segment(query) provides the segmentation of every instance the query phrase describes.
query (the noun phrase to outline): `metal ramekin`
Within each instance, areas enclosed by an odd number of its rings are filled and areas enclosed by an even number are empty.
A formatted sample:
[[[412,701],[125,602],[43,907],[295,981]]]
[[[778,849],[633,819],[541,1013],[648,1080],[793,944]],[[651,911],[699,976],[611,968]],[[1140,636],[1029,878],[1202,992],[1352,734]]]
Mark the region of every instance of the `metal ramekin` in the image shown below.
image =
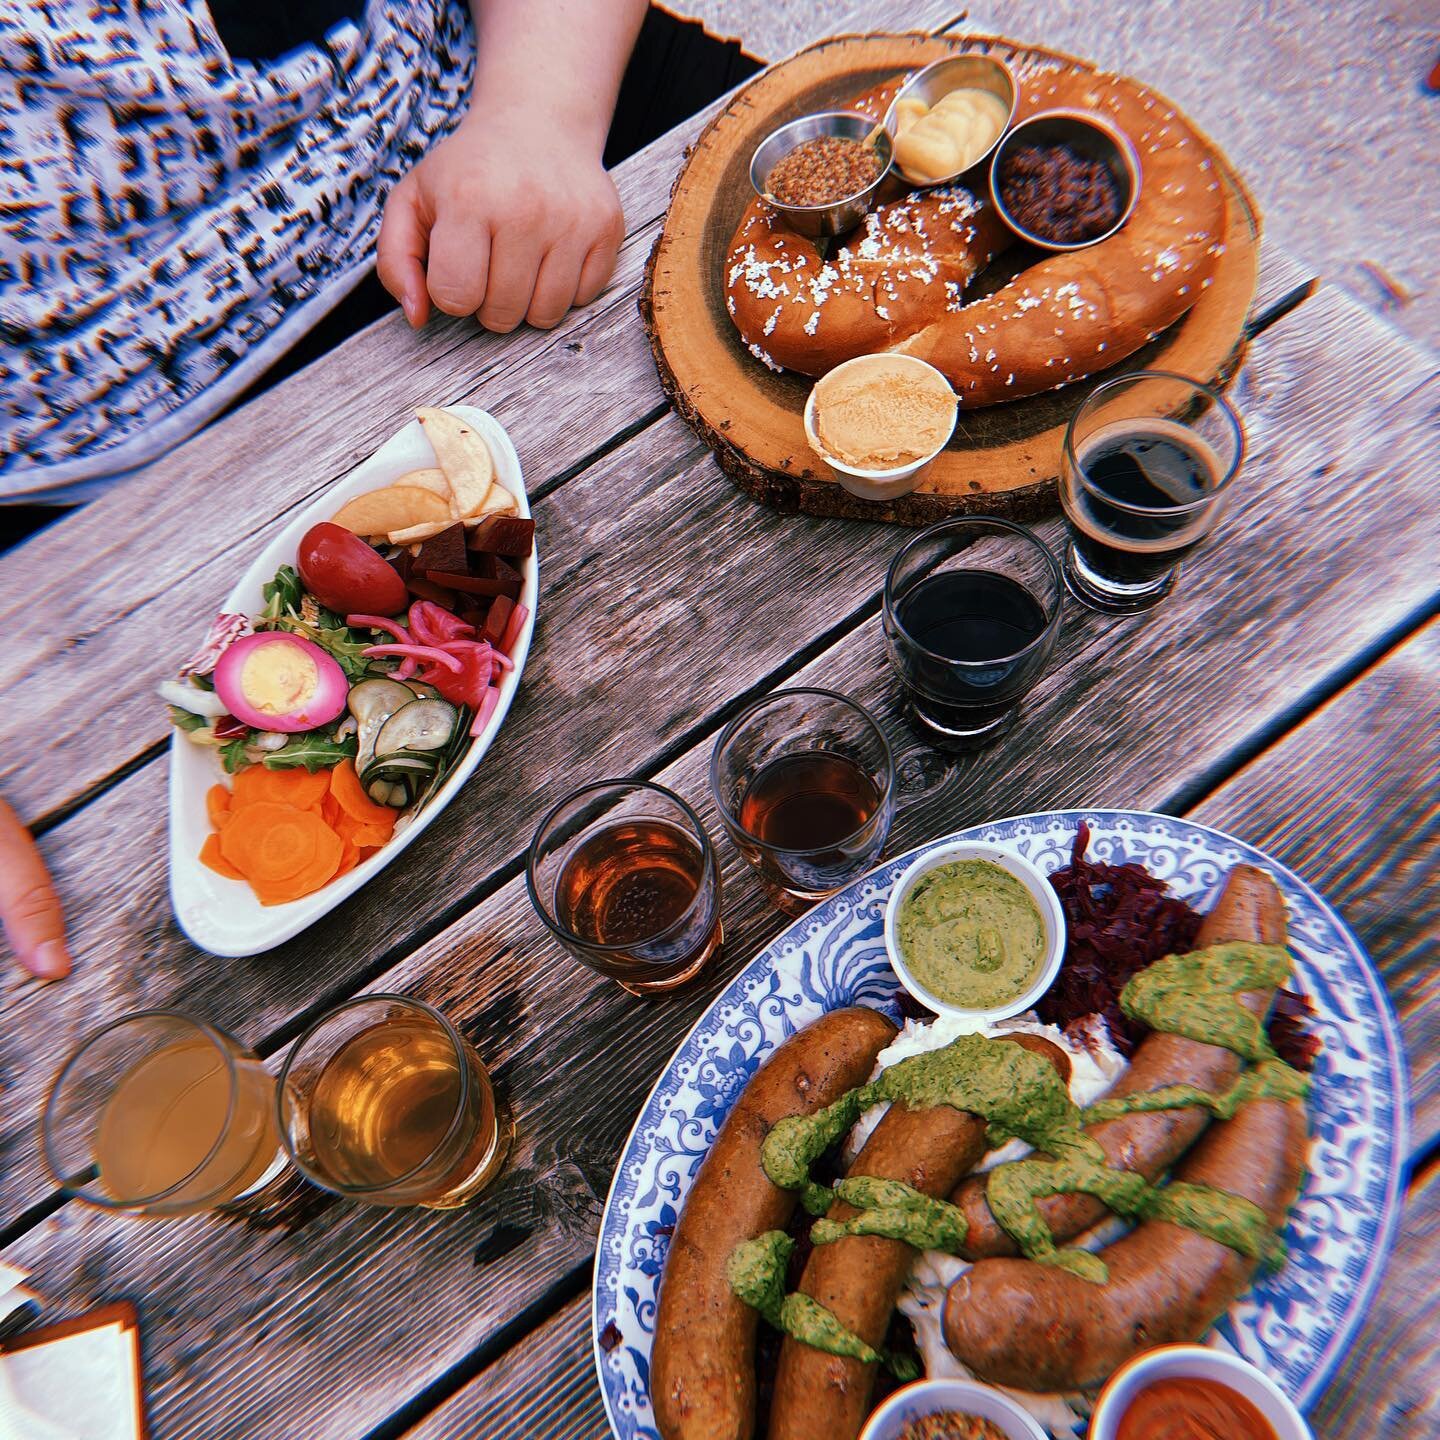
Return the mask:
[[[814,114],[792,122],[772,132],[755,151],[750,163],[750,179],[755,191],[798,233],[812,237],[831,237],[845,234],[863,220],[873,198],[888,173],[892,157],[890,135],[882,129],[873,144],[882,164],[874,181],[860,192],[823,206],[790,206],[771,198],[766,187],[770,172],[779,161],[805,141],[827,135],[863,141],[877,128],[875,120],[855,112],[837,111]]]

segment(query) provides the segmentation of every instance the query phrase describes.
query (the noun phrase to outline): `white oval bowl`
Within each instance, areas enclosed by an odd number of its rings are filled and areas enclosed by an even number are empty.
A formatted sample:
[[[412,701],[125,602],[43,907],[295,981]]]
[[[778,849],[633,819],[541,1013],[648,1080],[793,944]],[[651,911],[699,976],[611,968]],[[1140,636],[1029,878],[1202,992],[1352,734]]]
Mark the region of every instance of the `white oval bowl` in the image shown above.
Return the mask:
[[[1004,1431],[1008,1440],[1048,1440],[1046,1433],[1034,1418],[1017,1403],[997,1390],[978,1382],[956,1379],[921,1380],[895,1392],[872,1414],[858,1440],[899,1440],[906,1426],[918,1419],[947,1411],[965,1412],[991,1421]]]
[[[210,786],[227,780],[215,750],[190,743],[178,730],[172,735],[169,786],[170,895],[180,929],[199,947],[220,957],[239,957],[263,952],[287,940],[336,907],[398,857],[447,806],[479,764],[503,722],[517,690],[533,636],[538,600],[538,548],[527,562],[520,600],[529,610],[511,658],[515,668],[502,676],[496,709],[435,796],[389,842],[355,868],[312,894],[282,905],[262,906],[247,883],[226,878],[199,862],[199,851],[210,829],[204,797]],[[312,525],[331,518],[345,501],[397,481],[404,473],[438,464],[418,418],[406,425],[373,454],[280,528],[219,608],[253,617],[263,606],[262,587],[282,564],[294,564],[299,541]],[[472,405],[444,406],[477,428],[491,451],[498,481],[515,497],[522,518],[531,514],[518,455],[505,430],[489,413]],[[197,643],[211,617],[196,616]]]
[[[1238,1355],[1199,1344],[1162,1346],[1139,1355],[1114,1372],[1102,1390],[1090,1421],[1089,1440],[1115,1440],[1119,1423],[1135,1395],[1149,1385],[1164,1378],[1186,1378],[1210,1380],[1222,1384],[1252,1403],[1273,1429],[1278,1440],[1314,1440],[1313,1434],[1294,1404],[1273,1381]]]
[[[831,470],[842,487],[858,498],[876,501],[895,499],[912,492],[918,484],[925,470],[947,446],[958,422],[959,404],[957,399],[955,418],[942,443],[927,455],[901,466],[879,470],[866,470],[851,466],[833,457],[825,450],[816,428],[815,409],[816,388],[812,386],[803,411],[805,433],[811,449]],[[921,367],[937,376],[950,388],[948,379],[935,367],[917,357],[885,353],[884,358],[901,360]],[[833,368],[830,374],[875,358],[864,354]]]
[[[1004,848],[967,840],[924,851],[896,880],[885,907],[884,938],[889,961],[901,983],[921,1004],[939,1013],[989,1022],[1008,1018],[1032,1007],[1053,983],[1063,960],[1066,936],[1065,918],[1057,895],[1042,871],[1028,861]],[[1022,995],[1004,1005],[978,1009],[955,1005],[933,994],[916,979],[905,960],[898,936],[898,917],[901,906],[919,879],[941,865],[964,860],[985,860],[1008,872],[1023,884],[1039,908],[1046,933],[1046,955],[1038,977]]]

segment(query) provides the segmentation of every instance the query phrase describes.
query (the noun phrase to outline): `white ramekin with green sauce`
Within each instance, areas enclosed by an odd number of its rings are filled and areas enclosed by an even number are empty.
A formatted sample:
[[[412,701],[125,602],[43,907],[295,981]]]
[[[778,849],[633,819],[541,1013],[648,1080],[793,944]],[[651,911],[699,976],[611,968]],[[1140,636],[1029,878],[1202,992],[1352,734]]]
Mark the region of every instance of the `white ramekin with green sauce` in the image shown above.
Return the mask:
[[[1046,876],[1030,862],[999,847],[978,842],[957,842],[924,851],[896,880],[886,907],[884,931],[888,957],[901,983],[922,1004],[933,1011],[989,1022],[1011,1017],[1033,1007],[1053,982],[1063,959],[1066,931],[1062,907]]]

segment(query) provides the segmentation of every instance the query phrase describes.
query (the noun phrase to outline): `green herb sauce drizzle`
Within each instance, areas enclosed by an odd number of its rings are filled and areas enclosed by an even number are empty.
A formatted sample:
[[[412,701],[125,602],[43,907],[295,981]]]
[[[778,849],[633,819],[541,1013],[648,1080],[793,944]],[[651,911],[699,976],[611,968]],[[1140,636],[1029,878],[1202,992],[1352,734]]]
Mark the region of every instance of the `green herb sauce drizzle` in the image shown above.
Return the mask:
[[[734,1248],[727,1262],[727,1278],[733,1292],[744,1303],[753,1308],[775,1328],[823,1352],[875,1364],[884,1362],[901,1381],[919,1378],[919,1367],[911,1356],[891,1355],[876,1350],[840,1322],[833,1312],[804,1293],[785,1293],[784,1278],[794,1241],[782,1231],[769,1231]]]
[[[1109,1278],[1102,1258],[1077,1247],[1059,1248],[1034,1202],[1049,1195],[1079,1192],[1094,1194],[1113,1212],[1131,1219],[1159,1218],[1193,1229],[1248,1256],[1273,1263],[1284,1251],[1259,1206],[1215,1188],[1179,1182],[1156,1188],[1135,1173],[1110,1168],[1098,1143],[1083,1132],[1088,1125],[1130,1114],[1200,1106],[1219,1119],[1232,1118],[1242,1105],[1257,1099],[1296,1100],[1308,1095],[1309,1078],[1277,1059],[1260,1019],[1240,1002],[1240,994],[1277,987],[1290,972],[1284,947],[1231,942],[1181,956],[1169,955],[1129,980],[1120,998],[1124,1011],[1150,1028],[1230,1049],[1254,1066],[1221,1095],[1184,1084],[1098,1102],[1081,1111],[1049,1061],[1019,1045],[976,1035],[962,1036],[944,1048],[902,1060],[811,1117],[789,1117],[772,1128],[761,1149],[764,1168],[775,1185],[800,1191],[807,1210],[822,1215],[838,1195],[861,1212],[845,1221],[819,1220],[810,1235],[816,1245],[849,1235],[882,1235],[922,1248],[957,1252],[965,1239],[964,1217],[954,1207],[894,1181],[852,1176],[832,1190],[809,1181],[809,1168],[874,1103],[902,1101],[913,1110],[945,1105],[985,1118],[991,1147],[1019,1137],[1039,1154],[997,1167],[988,1174],[986,1192],[991,1211],[1025,1256],[1039,1263],[1056,1265],[1097,1284]],[[782,1278],[766,1303],[779,1315],[786,1298]],[[848,1344],[864,1346],[847,1330]]]

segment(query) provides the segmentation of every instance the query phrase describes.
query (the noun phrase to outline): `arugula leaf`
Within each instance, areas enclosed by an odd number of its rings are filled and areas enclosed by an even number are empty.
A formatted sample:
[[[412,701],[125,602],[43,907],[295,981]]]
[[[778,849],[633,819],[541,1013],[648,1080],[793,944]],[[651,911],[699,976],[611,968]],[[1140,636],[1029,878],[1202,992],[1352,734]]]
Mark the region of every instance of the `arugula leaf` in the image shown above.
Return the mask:
[[[295,569],[290,565],[280,567],[271,581],[266,583],[261,589],[265,604],[260,617],[265,620],[277,621],[287,614],[299,615],[304,595],[303,586]]]
[[[205,727],[211,723],[209,719],[178,706],[171,705],[167,707],[169,711],[172,724],[182,731],[189,733]]]
[[[273,627],[301,635],[332,656],[342,668],[348,680],[354,682],[367,676],[371,671],[372,662],[360,652],[377,642],[368,637],[356,640],[357,633],[342,625],[333,629],[327,629],[290,616],[280,616],[272,622]]]
[[[357,740],[353,735],[338,741],[320,732],[308,732],[296,736],[280,749],[265,754],[262,764],[268,769],[277,770],[303,767],[312,773],[319,769],[332,767],[344,758],[357,755]]]
[[[251,738],[251,732],[247,731],[244,735],[238,737],[222,746],[219,751],[225,772],[232,775],[249,763],[244,751]]]

